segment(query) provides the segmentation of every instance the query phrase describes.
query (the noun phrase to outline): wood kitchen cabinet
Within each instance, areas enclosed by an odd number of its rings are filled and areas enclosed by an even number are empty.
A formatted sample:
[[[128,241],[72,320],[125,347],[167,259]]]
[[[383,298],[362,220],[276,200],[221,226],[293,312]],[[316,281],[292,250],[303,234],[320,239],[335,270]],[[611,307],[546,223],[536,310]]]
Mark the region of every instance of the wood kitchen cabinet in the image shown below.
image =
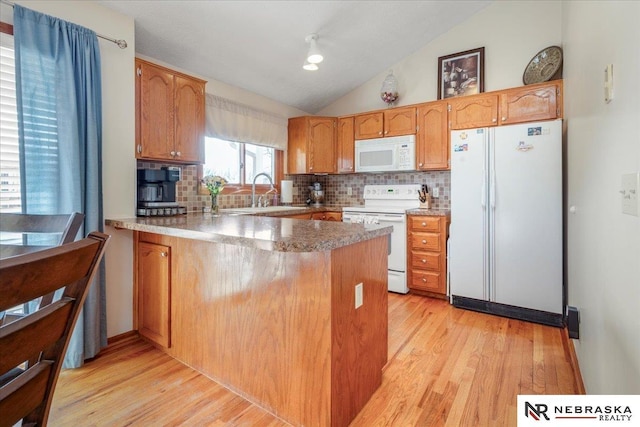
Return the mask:
[[[337,154],[336,158],[337,162],[337,173],[353,173],[355,166],[355,149],[354,126],[354,119],[353,115],[348,117],[341,117],[337,119]]]
[[[288,129],[288,150],[287,154],[288,174],[324,173],[332,173],[336,171],[336,158],[335,154],[337,119],[333,117],[306,117],[289,118]]]
[[[135,259],[136,265],[136,290],[137,300],[136,309],[137,329],[141,335],[162,347],[171,348],[171,247],[163,242],[166,237],[144,233],[136,232],[137,236]]]
[[[339,221],[342,221],[342,212],[336,211],[328,211],[324,212],[311,212],[292,214],[281,215],[277,215],[278,218],[287,218],[313,220]]]
[[[500,124],[502,125],[545,120],[551,120],[562,117],[562,80],[555,80],[555,81],[532,85],[500,91],[499,95],[500,109]]]
[[[205,94],[205,81],[191,77],[140,59],[136,59],[136,158],[140,159],[192,164],[204,162]]]
[[[451,130],[466,129],[555,119],[563,117],[562,89],[563,85],[562,79],[543,83],[498,91],[489,93],[456,98],[449,100],[449,122]]]
[[[300,219],[304,219],[308,220],[312,219],[312,213],[299,213],[301,214],[281,215],[277,215],[278,218],[285,218]]]
[[[354,132],[356,140],[416,134],[416,107],[399,107],[386,110],[356,115],[354,123],[355,132]]]
[[[449,130],[455,130],[494,126],[498,125],[498,93],[483,94],[454,98],[448,101],[449,125]]]
[[[317,212],[312,214],[311,219],[317,220],[334,221],[341,222],[342,220],[342,214],[341,212],[333,211],[327,211],[325,212]]]
[[[448,218],[443,216],[431,216],[409,215],[407,223],[408,244],[407,273],[408,287],[413,291],[431,296],[446,297],[446,245]]]
[[[417,106],[417,126],[416,149],[416,168],[421,171],[432,170],[441,170],[449,168],[449,138],[447,101],[436,101],[423,104]]]

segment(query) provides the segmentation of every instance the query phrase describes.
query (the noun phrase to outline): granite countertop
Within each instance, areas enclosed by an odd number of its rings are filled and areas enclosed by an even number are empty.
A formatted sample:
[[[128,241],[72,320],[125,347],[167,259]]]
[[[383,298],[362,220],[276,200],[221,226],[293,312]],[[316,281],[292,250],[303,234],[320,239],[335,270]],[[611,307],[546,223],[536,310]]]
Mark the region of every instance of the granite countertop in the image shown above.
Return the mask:
[[[284,218],[254,215],[212,214],[191,213],[186,215],[170,217],[143,217],[120,219],[106,219],[105,224],[112,227],[206,241],[245,246],[265,250],[288,252],[314,252],[325,251],[387,235],[393,231],[391,226],[363,224],[349,224],[340,222]],[[305,212],[302,210],[294,210],[291,214]],[[316,209],[330,210],[325,207]]]
[[[416,216],[420,215],[421,216],[443,216],[450,217],[450,210],[432,209],[414,208],[416,209],[411,209],[407,210],[407,215],[411,216],[415,215]]]

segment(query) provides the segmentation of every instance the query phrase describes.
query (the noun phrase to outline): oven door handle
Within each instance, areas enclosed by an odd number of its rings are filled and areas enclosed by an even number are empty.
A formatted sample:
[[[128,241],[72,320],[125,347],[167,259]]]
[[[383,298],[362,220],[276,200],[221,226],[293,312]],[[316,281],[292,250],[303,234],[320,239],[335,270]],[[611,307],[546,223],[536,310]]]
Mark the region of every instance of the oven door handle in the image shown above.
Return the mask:
[[[404,222],[406,216],[402,215],[384,215],[380,214],[382,215],[378,215],[379,221],[390,222]]]

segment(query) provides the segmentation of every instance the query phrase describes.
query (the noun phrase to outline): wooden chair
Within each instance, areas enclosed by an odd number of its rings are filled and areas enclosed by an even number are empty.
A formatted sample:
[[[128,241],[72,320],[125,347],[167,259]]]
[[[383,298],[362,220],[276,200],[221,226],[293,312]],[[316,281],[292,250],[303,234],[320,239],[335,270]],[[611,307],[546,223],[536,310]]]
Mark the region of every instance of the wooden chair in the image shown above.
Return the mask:
[[[87,238],[60,246],[0,260],[0,311],[53,292],[64,287],[62,298],[32,313],[0,327],[0,427],[11,426],[20,420],[26,425],[46,426],[54,390],[71,335],[94,275],[104,252],[109,236],[93,231]],[[33,364],[24,362],[35,359]]]
[[[40,235],[60,235],[56,242],[47,246],[67,244],[74,241],[84,219],[84,214],[77,212],[69,214],[48,215],[32,214],[27,214],[5,213],[0,214],[0,232],[22,234],[22,241],[17,244],[28,247],[32,246],[29,241],[31,236]]]
[[[13,255],[27,253],[41,249],[39,245],[35,245],[31,244],[31,237],[40,236],[49,236],[49,241],[53,243],[46,246],[57,246],[74,241],[84,220],[84,214],[77,212],[69,214],[46,215],[36,214],[27,214],[5,213],[0,214],[0,232],[22,234],[21,241],[15,244],[3,245],[2,253],[9,252]],[[43,296],[39,303],[40,307],[50,304],[54,297],[53,293]],[[7,315],[3,313],[0,316],[0,325],[8,320],[3,317]],[[28,309],[25,303],[25,311]],[[59,234],[59,238],[54,239]]]

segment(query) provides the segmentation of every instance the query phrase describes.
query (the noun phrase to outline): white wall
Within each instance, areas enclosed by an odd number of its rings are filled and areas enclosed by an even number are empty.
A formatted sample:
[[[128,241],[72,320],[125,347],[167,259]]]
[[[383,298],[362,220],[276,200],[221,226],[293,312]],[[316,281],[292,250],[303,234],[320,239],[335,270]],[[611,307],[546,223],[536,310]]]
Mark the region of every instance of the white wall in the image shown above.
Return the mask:
[[[563,3],[563,36],[565,59],[565,111],[568,128],[568,205],[576,207],[576,214],[568,214],[568,260],[569,304],[579,307],[581,317],[580,340],[574,340],[587,392],[591,394],[640,394],[640,218],[621,213],[620,174],[640,171],[640,50],[637,45],[640,38],[640,2],[592,1],[568,1]],[[615,99],[608,105],[603,100],[603,70],[610,62],[614,67]]]
[[[429,101],[437,99],[437,68],[438,57],[479,47],[485,47],[485,92],[522,85],[522,74],[530,59],[544,47],[561,44],[561,1],[496,1],[470,18],[398,63],[390,67],[398,80],[400,97],[397,105],[405,105]],[[343,115],[385,108],[379,96],[381,85],[389,70],[387,70],[318,113],[320,115]]]

